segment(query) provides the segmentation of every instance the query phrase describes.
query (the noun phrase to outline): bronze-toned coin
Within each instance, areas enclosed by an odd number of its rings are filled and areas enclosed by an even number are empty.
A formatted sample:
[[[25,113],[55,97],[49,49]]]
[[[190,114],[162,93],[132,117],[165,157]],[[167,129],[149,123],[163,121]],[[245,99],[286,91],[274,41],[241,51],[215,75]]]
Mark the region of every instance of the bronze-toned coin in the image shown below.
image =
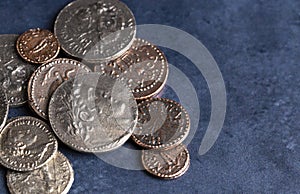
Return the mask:
[[[18,38],[17,43],[17,49],[21,57],[27,61],[36,64],[41,64],[49,62],[56,58],[60,50],[60,45],[55,35],[51,32],[47,30],[36,28],[38,29],[31,29],[25,32]]]
[[[164,54],[160,49],[148,42],[144,40],[140,39],[136,39],[130,49],[123,55],[117,59],[112,61],[108,63],[104,63],[96,64],[94,68],[95,71],[111,75],[126,80],[133,93],[135,98],[139,100],[148,98],[153,96],[159,93],[163,88],[167,80],[169,70],[167,60]]]
[[[190,158],[189,153],[185,146],[181,144],[171,149],[159,149],[143,150],[142,153],[142,162],[145,169],[150,173],[155,176],[166,179],[174,179],[179,177],[183,175],[188,170],[190,163]]]
[[[61,153],[57,152],[55,156],[46,164],[40,168],[33,171],[27,172],[8,171],[6,176],[7,180],[7,183],[10,193],[15,194],[67,194],[73,183],[74,179],[74,174],[73,169],[68,159]]]
[[[31,117],[20,117],[10,121],[4,128],[0,134],[0,163],[5,167],[13,170],[20,171],[29,171],[37,169],[45,165],[48,161],[52,159],[55,154],[57,150],[58,144],[52,131],[50,127],[44,122],[38,119]]]
[[[138,104],[138,123],[134,132],[131,138],[139,145],[146,148],[166,148],[173,147],[183,142],[188,135],[190,128],[190,123],[189,116],[186,110],[178,103],[174,101],[168,99],[160,98],[153,98],[143,101]]]
[[[61,83],[69,79],[81,74],[91,72],[89,68],[83,64],[77,61],[70,59],[59,58],[54,60],[49,63],[41,65],[32,75],[28,85],[28,95],[29,103],[33,110],[40,116],[45,119],[48,119],[48,107],[49,101],[53,93]]]
[[[8,103],[6,94],[2,87],[0,87],[0,132],[6,123],[7,117],[8,117],[9,105]]]

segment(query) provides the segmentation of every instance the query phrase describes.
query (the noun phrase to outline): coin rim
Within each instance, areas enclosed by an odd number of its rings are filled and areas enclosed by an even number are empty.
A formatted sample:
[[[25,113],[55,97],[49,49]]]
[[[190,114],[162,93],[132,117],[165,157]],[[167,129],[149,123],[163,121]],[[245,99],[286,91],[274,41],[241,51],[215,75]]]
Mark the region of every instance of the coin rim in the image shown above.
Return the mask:
[[[8,116],[9,109],[9,105],[6,92],[4,90],[1,86],[0,89],[0,98],[3,98],[4,99],[5,107],[5,115],[4,115],[2,123],[0,125],[0,135],[2,131],[6,124]]]

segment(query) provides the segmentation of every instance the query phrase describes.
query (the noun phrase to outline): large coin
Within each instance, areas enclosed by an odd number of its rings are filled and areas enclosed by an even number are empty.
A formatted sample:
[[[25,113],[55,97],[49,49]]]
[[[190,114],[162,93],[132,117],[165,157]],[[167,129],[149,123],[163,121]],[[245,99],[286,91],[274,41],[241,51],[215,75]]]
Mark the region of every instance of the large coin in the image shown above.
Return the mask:
[[[145,169],[150,173],[155,176],[166,179],[173,179],[177,178],[181,176],[188,170],[190,163],[190,158],[188,150],[186,149],[184,145],[181,144],[173,148],[165,150],[166,149],[161,149],[143,150],[142,153],[142,162],[144,166]]]
[[[56,59],[51,62],[43,65],[38,68],[32,75],[28,85],[28,89],[29,103],[35,112],[44,119],[48,119],[48,107],[49,101],[53,93],[59,85],[63,82],[80,74],[89,72],[91,71],[88,67],[81,63],[77,61],[69,59]]]
[[[132,13],[125,4],[118,0],[78,0],[69,4],[61,11],[56,20],[54,31],[60,42],[63,50],[70,55],[82,59],[89,61],[108,61],[121,55],[128,49],[129,49],[135,37],[136,29],[135,19]]]
[[[21,117],[12,120],[5,126],[0,135],[0,163],[4,166],[10,169],[18,171],[29,171],[40,168],[42,166],[52,159],[55,154],[57,150],[57,141],[49,126],[41,120],[31,117]]]
[[[9,190],[12,194],[67,194],[72,185],[74,178],[74,174],[73,169],[68,159],[61,153],[57,152],[53,159],[46,164],[42,167],[33,171],[28,172],[24,172],[8,171],[7,176],[7,183]]]
[[[2,87],[0,87],[0,131],[1,131],[5,124],[7,119],[9,108],[9,107],[6,94]]]
[[[60,85],[54,93],[49,104],[49,119],[52,127],[57,136],[67,145],[76,150],[84,152],[104,152],[116,149],[125,143],[131,135],[137,122],[137,106],[133,96],[128,87],[123,83],[117,79],[97,73],[90,73],[69,80]]]
[[[18,106],[26,103],[27,99],[27,83],[31,75],[36,68],[34,65],[29,64],[22,60],[22,59],[18,54],[15,46],[18,36],[19,35],[0,35],[0,70],[1,74],[0,75],[0,82],[7,94],[8,101],[11,106]]]
[[[178,103],[174,101],[168,99],[160,98],[153,98],[148,100],[140,102],[138,105],[139,116],[138,117],[138,123],[134,132],[131,138],[139,145],[146,148],[166,148],[173,147],[179,144],[184,141],[188,134],[190,129],[190,122],[188,114],[184,108]]]
[[[112,61],[108,63],[102,63],[95,65],[94,70],[99,72],[112,75],[120,78],[126,80],[134,95],[136,99],[143,99],[148,98],[157,94],[162,90],[167,80],[168,74],[168,65],[167,60],[163,52],[155,46],[148,42],[144,40],[140,39],[136,39],[130,49],[123,55],[117,59]]]

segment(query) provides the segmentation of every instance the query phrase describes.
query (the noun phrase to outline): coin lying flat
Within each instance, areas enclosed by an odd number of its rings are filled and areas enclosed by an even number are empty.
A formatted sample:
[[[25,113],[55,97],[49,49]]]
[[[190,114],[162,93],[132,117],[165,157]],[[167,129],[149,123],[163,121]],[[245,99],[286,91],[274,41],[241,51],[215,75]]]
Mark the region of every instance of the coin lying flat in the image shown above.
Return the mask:
[[[20,117],[10,121],[4,128],[0,134],[0,163],[7,168],[18,171],[30,171],[39,168],[45,164],[51,159],[52,159],[57,150],[57,141],[54,136],[50,128],[47,124],[40,120],[32,117]]]
[[[10,34],[12,35],[0,35],[0,81],[2,87],[3,87],[7,94],[8,101],[10,106],[18,106],[26,103],[27,99],[27,84],[30,77],[33,72],[36,68],[34,65],[29,64],[22,60],[22,59],[18,54],[15,46],[17,39],[19,35]]]
[[[16,46],[19,53],[22,58],[27,61],[33,63],[37,64],[41,64],[49,62],[55,58],[58,54],[60,50],[60,45],[57,39],[53,33],[47,30],[36,28],[38,29],[31,29],[25,32],[18,38]]]
[[[177,178],[181,176],[188,170],[190,163],[190,158],[188,150],[186,149],[184,145],[181,144],[171,149],[161,149],[143,150],[142,153],[142,162],[146,171],[147,171],[153,175],[161,178],[168,179],[173,179]]]
[[[27,172],[8,171],[7,176],[7,183],[10,193],[15,194],[67,194],[73,183],[74,179],[74,174],[73,169],[68,159],[61,153],[57,152],[53,158],[46,164],[42,167],[33,171]]]
[[[52,96],[49,105],[49,119],[52,127],[59,139],[67,145],[76,150],[84,152],[105,152],[113,150],[123,145],[131,135],[137,122],[137,106],[132,94],[125,84],[117,79],[97,73],[89,73],[64,82],[57,89]]]
[[[132,139],[139,145],[146,148],[166,148],[173,147],[179,144],[184,141],[188,134],[190,129],[190,123],[188,114],[184,108],[178,103],[174,101],[168,99],[160,98],[152,98],[147,100],[143,101],[138,104],[138,123],[132,136]]]
[[[1,131],[5,124],[7,119],[9,108],[9,107],[6,94],[2,87],[0,87],[0,131]]]
[[[88,61],[106,61],[120,56],[128,49],[129,49],[135,37],[136,29],[135,19],[132,13],[125,4],[118,0],[77,0],[66,6],[59,14],[56,20],[54,31],[60,42],[63,50],[68,54],[74,57]]]
[[[77,61],[70,59],[65,59],[61,58],[53,60],[49,63],[41,65],[32,75],[28,85],[28,95],[29,103],[34,111],[40,116],[45,119],[49,118],[48,117],[48,107],[49,101],[53,93],[59,85],[63,82],[80,74],[85,73],[92,72],[89,68],[83,64]]]
[[[163,52],[155,46],[148,42],[144,40],[140,39],[136,39],[131,47],[125,54],[118,58],[108,63],[102,63],[95,65],[94,70],[97,72],[108,74],[118,77],[122,79],[127,80],[128,84],[132,91],[136,99],[145,99],[153,96],[159,93],[163,88],[167,80],[168,74],[168,65],[167,60]]]

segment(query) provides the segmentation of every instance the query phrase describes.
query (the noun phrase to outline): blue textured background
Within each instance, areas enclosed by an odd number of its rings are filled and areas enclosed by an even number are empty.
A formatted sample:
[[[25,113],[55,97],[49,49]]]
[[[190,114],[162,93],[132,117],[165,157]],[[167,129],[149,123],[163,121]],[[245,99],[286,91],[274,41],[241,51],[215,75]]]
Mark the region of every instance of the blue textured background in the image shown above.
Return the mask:
[[[109,165],[92,155],[82,154],[60,145],[60,148],[72,162],[75,172],[75,181],[70,193],[233,193],[273,192],[288,193],[300,193],[300,124],[299,120],[300,52],[300,0],[274,1],[246,0],[123,0],[134,12],[138,24],[144,24],[153,23],[170,25],[184,30],[198,38],[210,51],[218,63],[223,74],[227,89],[228,107],[225,124],[221,135],[213,148],[205,155],[200,157],[197,153],[200,143],[208,124],[210,112],[210,98],[208,88],[199,71],[197,76],[189,76],[201,99],[201,113],[200,126],[196,135],[192,142],[188,147],[191,155],[191,165],[189,170],[181,179],[170,181],[165,181],[154,178],[142,171],[130,171],[117,168]],[[70,0],[0,0],[0,33],[21,33],[30,28],[40,27],[52,30],[55,18],[58,13]],[[186,75],[195,74],[196,69],[187,59],[171,51],[166,50],[167,57],[170,62],[183,70]],[[6,193],[5,169],[0,167],[0,193]],[[10,116],[30,114],[23,108],[10,111]],[[167,92],[167,97],[172,92]]]

